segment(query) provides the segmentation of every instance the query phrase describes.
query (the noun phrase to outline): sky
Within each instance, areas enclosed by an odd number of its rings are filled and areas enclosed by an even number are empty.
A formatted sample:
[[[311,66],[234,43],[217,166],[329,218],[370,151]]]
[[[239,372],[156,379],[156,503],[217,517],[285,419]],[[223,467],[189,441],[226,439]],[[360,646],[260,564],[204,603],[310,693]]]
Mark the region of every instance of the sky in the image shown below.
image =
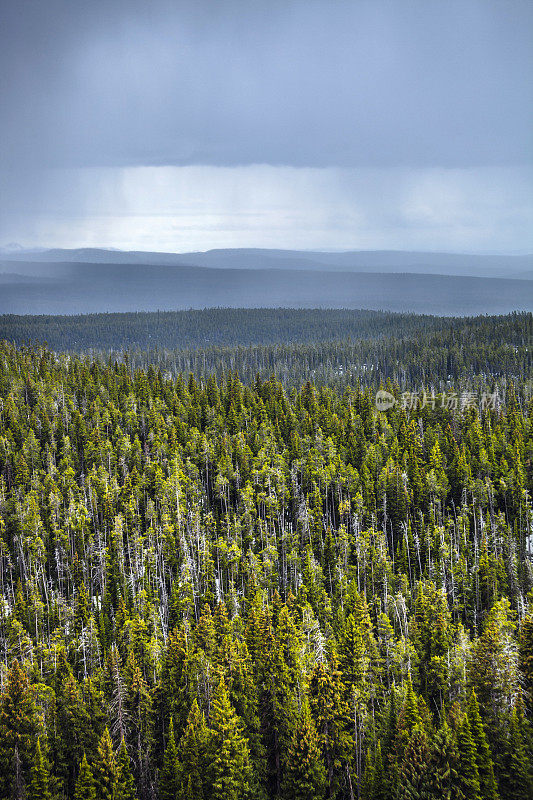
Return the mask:
[[[155,0],[0,0],[0,246],[16,242],[27,247],[101,246],[134,249],[183,251],[242,246],[311,249],[385,249],[533,253],[533,4],[528,0]]]

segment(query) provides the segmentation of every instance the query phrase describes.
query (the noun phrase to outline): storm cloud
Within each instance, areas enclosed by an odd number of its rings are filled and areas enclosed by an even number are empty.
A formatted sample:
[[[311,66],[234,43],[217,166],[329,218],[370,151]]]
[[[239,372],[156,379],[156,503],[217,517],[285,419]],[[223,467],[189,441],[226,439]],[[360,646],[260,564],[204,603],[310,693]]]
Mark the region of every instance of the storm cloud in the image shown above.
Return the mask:
[[[309,247],[357,247],[358,231],[367,246],[412,246],[416,225],[426,248],[436,225],[435,247],[442,247],[452,216],[477,233],[462,238],[469,249],[530,248],[532,143],[533,4],[517,0],[346,2],[320,0],[179,2],[3,0],[1,34],[0,241],[16,238],[26,244],[105,244],[157,247],[158,235],[145,206],[150,202],[182,232],[198,207],[221,234],[218,240],[209,233],[207,246],[272,243],[277,231],[268,220],[272,206],[320,220],[321,235],[311,231]],[[282,227],[280,246],[303,246],[299,221]],[[248,206],[267,216],[264,227],[247,227],[242,215]],[[426,187],[416,213],[406,187]],[[193,240],[177,236],[174,247],[198,247],[200,236],[191,234]],[[190,182],[190,168],[202,167],[198,191]],[[273,190],[254,190],[254,181],[262,177]],[[113,236],[113,220],[121,220],[123,234]],[[380,212],[376,212],[380,185],[386,192]],[[293,184],[314,186],[297,197]],[[445,223],[433,217],[448,203]],[[166,248],[174,246],[170,227],[164,234]],[[456,226],[450,240],[460,247],[461,235]],[[257,208],[257,195],[265,195],[262,208]],[[428,181],[438,178],[430,192]]]

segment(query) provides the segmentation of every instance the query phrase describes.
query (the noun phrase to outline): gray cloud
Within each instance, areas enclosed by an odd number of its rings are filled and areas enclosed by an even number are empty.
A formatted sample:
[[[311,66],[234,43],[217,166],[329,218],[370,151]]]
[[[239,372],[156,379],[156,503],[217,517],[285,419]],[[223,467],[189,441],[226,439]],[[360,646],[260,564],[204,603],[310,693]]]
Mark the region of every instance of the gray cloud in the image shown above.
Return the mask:
[[[483,0],[327,2],[306,1],[265,2],[162,2],[50,0],[4,0],[1,64],[4,80],[2,112],[2,159],[5,165],[18,158],[35,165],[99,166],[202,163],[217,164],[271,163],[304,166],[358,165],[455,166],[521,163],[531,158],[533,47],[533,5],[529,2]]]
[[[532,161],[533,5],[529,0],[269,0],[143,0],[3,0],[0,49],[1,98],[0,113],[0,237],[5,241],[51,209],[63,223],[74,207],[80,221],[104,190],[106,214],[113,217],[109,193],[117,197],[116,214],[124,215],[124,195],[116,187],[116,170],[124,168],[205,165],[230,167],[257,164],[303,168],[339,168],[353,184],[353,169],[391,170],[387,185],[394,194],[394,171],[402,168],[401,192],[405,191],[405,170],[518,168]],[[401,206],[399,226],[432,217],[416,204],[410,212]],[[375,217],[375,190],[365,210],[361,187],[355,201],[358,218]],[[227,199],[227,208],[246,206],[247,194]],[[520,214],[513,199],[512,220],[520,237]],[[329,224],[332,235],[343,220],[331,211]],[[338,202],[345,205],[345,192],[339,179]],[[101,169],[112,175],[102,191]],[[194,191],[182,197],[194,203]],[[465,209],[462,195],[456,213]],[[528,204],[520,187],[521,202]]]

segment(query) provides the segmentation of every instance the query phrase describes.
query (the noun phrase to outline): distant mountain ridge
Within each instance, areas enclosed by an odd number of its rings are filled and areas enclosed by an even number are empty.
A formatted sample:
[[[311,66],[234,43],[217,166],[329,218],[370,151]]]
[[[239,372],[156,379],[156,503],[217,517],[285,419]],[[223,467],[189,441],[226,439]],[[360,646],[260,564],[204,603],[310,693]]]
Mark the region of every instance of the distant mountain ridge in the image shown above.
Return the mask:
[[[269,270],[346,271],[350,272],[435,274],[518,279],[533,279],[533,255],[492,255],[407,251],[358,251],[330,252],[251,248],[215,249],[202,252],[176,253],[140,251],[127,251],[99,248],[24,250],[12,246],[3,252],[3,257],[10,261],[50,263],[76,263],[141,264],[152,266],[180,266],[207,267],[215,269]]]
[[[31,262],[13,260],[0,262],[0,271],[9,276],[0,286],[0,314],[81,314],[85,313],[196,309],[211,307],[280,307],[370,309],[456,316],[504,313],[533,310],[533,280],[527,280],[435,274],[287,269],[244,269],[183,265],[148,265],[143,263]]]

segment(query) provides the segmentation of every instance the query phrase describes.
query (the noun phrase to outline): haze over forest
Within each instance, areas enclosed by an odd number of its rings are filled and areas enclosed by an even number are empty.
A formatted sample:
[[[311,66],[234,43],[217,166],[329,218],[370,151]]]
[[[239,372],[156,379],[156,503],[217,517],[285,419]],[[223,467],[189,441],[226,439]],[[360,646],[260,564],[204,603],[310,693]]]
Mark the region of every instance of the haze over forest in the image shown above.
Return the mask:
[[[33,314],[62,314],[202,308],[211,306],[364,308],[455,315],[459,314],[502,313],[533,308],[533,258],[529,256],[504,256],[395,252],[341,252],[337,253],[251,249],[232,249],[182,254],[127,252],[91,248],[74,250],[17,251],[6,253],[0,264],[0,313]]]

